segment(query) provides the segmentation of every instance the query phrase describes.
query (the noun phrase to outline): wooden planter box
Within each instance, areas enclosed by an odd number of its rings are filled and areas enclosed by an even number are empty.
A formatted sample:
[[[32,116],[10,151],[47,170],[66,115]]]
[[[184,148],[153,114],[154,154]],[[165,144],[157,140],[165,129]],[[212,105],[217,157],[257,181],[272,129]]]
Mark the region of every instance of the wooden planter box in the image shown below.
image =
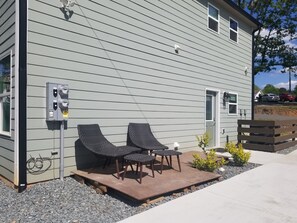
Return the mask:
[[[295,120],[269,121],[263,120],[238,120],[238,142],[242,143],[245,149],[257,150],[261,151],[274,152],[287,148],[291,147],[297,144],[297,140],[295,140],[297,137],[297,119]]]

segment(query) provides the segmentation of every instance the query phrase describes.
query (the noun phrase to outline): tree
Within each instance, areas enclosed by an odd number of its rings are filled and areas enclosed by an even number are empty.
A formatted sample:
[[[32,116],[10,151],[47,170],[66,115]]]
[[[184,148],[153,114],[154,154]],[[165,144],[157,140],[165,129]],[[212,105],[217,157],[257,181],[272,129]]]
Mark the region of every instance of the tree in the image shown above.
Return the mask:
[[[287,89],[285,88],[279,88],[279,94],[286,93],[287,93]]]
[[[254,75],[260,72],[268,72],[275,68],[275,66],[280,66],[284,67],[283,61],[280,56],[290,52],[289,50],[289,45],[287,45],[285,40],[290,40],[297,39],[297,4],[296,0],[264,0],[266,1],[258,0],[233,0],[234,2],[247,11],[263,25],[255,34],[254,54],[253,58],[255,65]]]
[[[284,69],[280,72],[284,73],[288,73],[289,75],[289,91],[291,94],[291,76],[293,73],[296,78],[297,64],[297,51],[294,47],[290,47],[280,55],[280,57],[282,61],[283,67]]]
[[[268,84],[264,87],[263,92],[263,94],[271,93],[276,94],[278,95],[279,93],[279,89],[270,84]]]
[[[293,94],[296,95],[297,95],[297,85],[296,85],[293,91]]]
[[[254,86],[254,90],[258,92],[259,91],[261,90],[259,86],[255,85]]]

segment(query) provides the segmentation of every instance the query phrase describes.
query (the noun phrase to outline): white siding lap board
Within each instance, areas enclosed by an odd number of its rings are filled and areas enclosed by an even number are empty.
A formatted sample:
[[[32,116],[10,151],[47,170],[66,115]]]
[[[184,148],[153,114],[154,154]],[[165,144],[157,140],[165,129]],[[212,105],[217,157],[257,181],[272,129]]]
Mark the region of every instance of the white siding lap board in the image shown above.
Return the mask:
[[[11,56],[11,85],[10,108],[10,131],[8,135],[0,134],[0,175],[13,182],[14,180],[14,94],[15,60],[15,0],[0,0],[0,57],[5,56]]]
[[[233,44],[229,39],[229,19],[230,13],[220,9],[221,16],[220,35],[214,34],[207,29],[207,1],[192,1],[188,0],[174,1],[142,1],[130,0],[112,1],[108,0],[98,1],[77,0],[73,8],[74,14],[67,20],[59,8],[59,1],[29,0],[28,39],[28,154],[35,157],[39,155],[49,158],[52,150],[58,150],[59,142],[59,130],[49,130],[45,118],[45,82],[68,83],[70,88],[70,116],[65,133],[65,174],[76,168],[77,160],[74,144],[77,139],[77,124],[97,123],[101,126],[103,134],[116,145],[126,144],[127,127],[129,122],[149,122],[156,137],[171,148],[174,141],[178,141],[182,149],[196,148],[195,135],[205,132],[205,88],[217,89],[221,92],[228,91],[237,92],[240,98],[238,106],[250,110],[250,94],[251,76],[243,76],[243,68],[247,66],[251,67],[251,29],[243,24],[236,16],[232,15],[239,23],[239,43]],[[231,137],[236,137],[236,117],[227,115],[227,111],[220,102],[222,126]],[[58,177],[59,163],[56,159],[50,169],[42,175],[28,175],[28,183]],[[174,52],[174,44],[181,46],[179,54]],[[220,141],[224,142],[226,136],[222,136]]]

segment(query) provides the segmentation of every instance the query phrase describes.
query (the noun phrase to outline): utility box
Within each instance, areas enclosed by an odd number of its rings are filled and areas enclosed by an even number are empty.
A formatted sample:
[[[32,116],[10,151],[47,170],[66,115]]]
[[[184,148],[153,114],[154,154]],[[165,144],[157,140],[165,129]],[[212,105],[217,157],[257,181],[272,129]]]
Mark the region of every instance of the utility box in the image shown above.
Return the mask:
[[[69,95],[69,88],[67,84],[46,83],[46,120],[49,121],[63,121],[68,119],[68,115],[69,113],[68,109],[69,105],[69,99],[68,101]]]

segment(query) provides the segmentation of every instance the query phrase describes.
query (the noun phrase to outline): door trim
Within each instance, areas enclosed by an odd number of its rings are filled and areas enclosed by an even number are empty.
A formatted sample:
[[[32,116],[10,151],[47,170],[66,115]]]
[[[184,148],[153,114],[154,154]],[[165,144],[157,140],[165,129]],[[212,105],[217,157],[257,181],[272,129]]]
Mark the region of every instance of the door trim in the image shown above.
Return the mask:
[[[215,147],[219,147],[220,145],[220,119],[221,121],[220,112],[220,96],[221,98],[220,90],[211,88],[205,88],[204,101],[204,107],[206,104],[206,99],[207,91],[209,91],[214,92],[216,97],[215,98],[216,112],[215,110],[216,122],[216,129],[215,127],[216,135],[215,133],[216,138],[215,139],[216,145],[213,146]],[[206,114],[204,111],[204,132],[206,132]]]

